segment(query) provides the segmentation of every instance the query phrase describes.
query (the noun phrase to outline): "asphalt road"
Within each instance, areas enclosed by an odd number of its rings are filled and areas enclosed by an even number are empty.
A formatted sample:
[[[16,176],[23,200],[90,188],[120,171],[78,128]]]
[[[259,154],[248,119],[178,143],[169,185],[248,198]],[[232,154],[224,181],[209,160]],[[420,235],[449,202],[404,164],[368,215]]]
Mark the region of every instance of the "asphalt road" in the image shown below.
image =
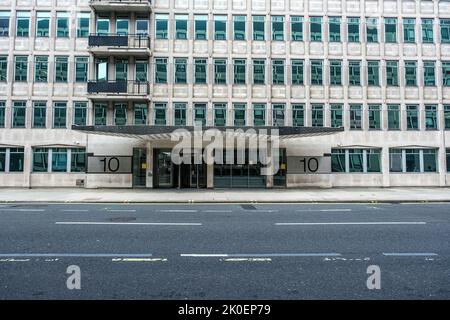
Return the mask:
[[[278,204],[254,205],[224,204],[158,205],[64,204],[0,204],[0,299],[266,299],[450,299],[450,204]],[[79,266],[81,289],[67,289],[67,268],[72,265]],[[380,271],[380,289],[367,289],[368,266],[378,266]]]

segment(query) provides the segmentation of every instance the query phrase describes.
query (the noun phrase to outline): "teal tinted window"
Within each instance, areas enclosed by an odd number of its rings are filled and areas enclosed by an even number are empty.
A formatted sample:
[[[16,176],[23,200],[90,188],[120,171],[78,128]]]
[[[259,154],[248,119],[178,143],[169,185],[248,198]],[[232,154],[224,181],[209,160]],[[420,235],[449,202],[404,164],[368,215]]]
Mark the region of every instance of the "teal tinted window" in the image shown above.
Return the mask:
[[[404,42],[407,43],[415,43],[415,23],[416,23],[414,18],[404,18],[403,21],[403,28]]]
[[[435,105],[425,105],[425,126],[426,130],[437,130],[438,128],[437,108],[437,106]]]
[[[368,43],[374,43],[378,42],[378,19],[376,18],[371,18],[367,17],[366,20],[366,39]]]
[[[321,60],[311,60],[311,85],[323,85],[323,61]]]
[[[110,23],[109,18],[98,17],[96,26],[97,32],[97,34],[100,35],[105,35],[109,34]]]
[[[0,56],[0,82],[6,82],[7,80],[7,75],[8,57],[6,56]]]
[[[444,121],[445,129],[450,129],[450,105],[444,105]]]
[[[107,121],[107,104],[103,103],[98,103],[94,104],[94,124],[97,125],[106,125]]]
[[[28,72],[28,57],[26,56],[15,56],[15,60],[14,79],[15,81],[19,81],[23,82],[27,81],[28,77],[27,78]]]
[[[293,60],[291,61],[292,67],[292,85],[303,85],[304,83],[304,60]]]
[[[342,62],[339,60],[330,60],[330,84],[333,85],[342,85]]]
[[[75,81],[78,82],[87,82],[88,68],[88,57],[75,57]]]
[[[285,124],[285,105],[283,104],[273,104],[272,107],[272,125],[275,126],[284,126]]]
[[[174,106],[174,125],[179,126],[187,125],[186,124],[186,104],[184,103],[175,103]]]
[[[256,84],[265,84],[265,60],[263,59],[256,59],[254,60],[253,61],[253,83]]]
[[[331,127],[335,128],[338,127],[342,127],[343,125],[343,108],[342,104],[333,104],[330,106],[331,116]]]
[[[373,130],[377,130],[381,129],[381,106],[379,105],[369,105],[368,107],[368,111],[369,129]]]
[[[434,41],[433,23],[433,19],[429,19],[425,18],[421,20],[422,40],[423,43],[433,43]]]
[[[419,109],[417,105],[410,105],[406,106],[407,110],[406,111],[407,129],[410,130],[418,130],[419,128]]]
[[[127,121],[127,104],[120,103],[116,103],[114,106],[114,124],[117,125],[126,125]]]
[[[385,18],[385,42],[388,43],[396,43],[397,41],[397,18]]]
[[[346,157],[345,153],[345,149],[332,149],[331,152],[331,162],[332,172],[338,173],[342,173],[346,172],[346,160],[345,162]]]
[[[434,86],[436,85],[435,66],[435,62],[433,61],[424,61],[424,85],[427,86]]]
[[[207,20],[208,16],[206,15],[195,15],[194,17],[195,37],[196,40],[206,40],[207,38]]]
[[[33,120],[32,124],[33,128],[45,128],[46,126],[46,108],[47,106],[45,101],[41,101],[43,102],[33,102]]]
[[[272,21],[272,40],[277,41],[283,41],[284,39],[284,17],[282,16],[273,16],[271,17]]]
[[[174,60],[175,62],[175,66],[174,64],[175,70],[175,83],[180,84],[186,84],[187,82],[187,59],[183,58],[178,58]]]
[[[362,105],[357,104],[354,104],[350,105],[350,110],[349,114],[350,118],[350,130],[360,130],[362,127]]]
[[[206,124],[206,113],[207,109],[206,108],[206,104],[194,104],[194,124],[197,125],[205,126]]]
[[[399,130],[400,128],[400,106],[398,105],[388,105],[388,130]]]
[[[57,12],[57,20],[56,24],[57,28],[57,37],[69,37],[69,13],[65,12]]]
[[[329,17],[329,41],[332,42],[340,42],[341,40],[341,18],[339,17]]]
[[[357,17],[351,17],[347,18],[348,38],[348,42],[359,42],[360,40],[360,30],[359,32],[360,19]]]
[[[54,102],[53,113],[53,128],[66,128],[67,107],[67,103],[65,102]]]
[[[285,82],[285,61],[283,60],[272,60],[272,83],[275,84],[284,84]]]
[[[6,11],[0,11],[0,37],[7,37],[9,36],[10,12]]]
[[[218,103],[214,104],[214,125],[217,126],[225,126],[226,124],[226,104],[222,103]]]
[[[226,71],[227,67],[227,63],[225,59],[215,59],[214,62],[214,83],[217,84],[226,84],[227,82],[227,73]]]
[[[417,62],[413,61],[405,61],[405,84],[408,86],[416,86],[417,84]]]
[[[305,114],[304,105],[302,104],[293,104],[292,107],[292,114],[293,126],[299,127],[305,126]]]
[[[243,59],[237,59],[233,60],[234,80],[234,84],[245,84],[246,82],[246,61]]]
[[[361,61],[356,61],[352,60],[354,61],[349,61],[349,85],[353,86],[357,86],[361,85]]]
[[[24,101],[13,101],[12,116],[12,127],[15,128],[25,128],[26,120],[26,102]]]
[[[195,59],[194,62],[194,68],[195,66],[194,75],[194,80],[196,84],[205,84],[207,81],[207,60],[205,59]]]
[[[24,148],[9,148],[10,153],[9,172],[23,172],[24,170]]]
[[[265,17],[263,16],[252,16],[253,38],[253,40],[258,41],[264,41],[265,39]]]
[[[147,104],[145,103],[134,103],[134,124],[137,125],[146,125],[147,123],[148,111]]]
[[[322,41],[322,18],[320,17],[310,17],[310,41]]]
[[[126,18],[117,18],[116,23],[116,34],[119,35],[128,35],[129,31],[129,20]]]
[[[371,86],[378,86],[380,85],[379,76],[379,61],[368,61],[368,85]]]
[[[166,104],[164,103],[155,103],[154,106],[154,124],[157,125],[166,125]]]
[[[186,40],[188,36],[187,37],[188,27],[188,15],[175,15],[175,39],[184,40]]]
[[[155,17],[155,35],[156,39],[168,39],[168,15],[162,14],[156,14]]]
[[[82,12],[77,14],[77,37],[88,37],[89,35],[89,25],[90,13],[89,13]]]
[[[246,105],[244,104],[235,104],[233,105],[234,117],[234,126],[245,126],[246,122]]]
[[[55,82],[67,82],[68,80],[68,57],[66,56],[58,56],[56,57],[55,58]]]
[[[387,85],[390,86],[397,86],[399,85],[398,78],[398,61],[386,61],[386,75]]]
[[[148,64],[147,60],[136,60],[135,68],[136,68],[135,80],[139,82],[144,82],[148,81]]]
[[[71,150],[71,166],[70,171],[73,172],[85,172],[86,168],[86,152],[85,148],[74,148],[72,149]]]
[[[364,151],[361,149],[349,149],[348,151],[349,171],[350,172],[355,172],[357,173],[364,172],[364,166],[363,159]]]
[[[35,56],[35,82],[47,82],[48,80],[48,57],[46,56]]]
[[[311,123],[313,127],[323,127],[324,123],[324,105],[320,104],[313,104],[311,107]]]
[[[155,82],[158,83],[167,83],[167,58],[156,58],[155,61]]]
[[[115,65],[116,81],[127,81],[128,79],[128,59],[116,59],[115,61]]]
[[[35,172],[47,172],[48,170],[48,149],[46,148],[33,148],[33,166],[32,171]]]
[[[17,14],[17,18],[16,25],[17,23],[16,30],[16,36],[19,37],[27,37],[29,36],[30,22],[30,13],[28,12],[22,11],[18,11]]]
[[[226,40],[227,38],[227,16],[214,16],[214,40]]]
[[[253,104],[253,116],[254,126],[265,126],[266,124],[266,105],[264,104]]]
[[[6,106],[5,101],[0,101],[0,128],[4,128],[5,126],[5,116]]]
[[[444,43],[450,43],[450,19],[442,19],[440,20],[441,38],[441,42]]]
[[[87,102],[74,102],[73,111],[73,123],[74,125],[85,126],[87,123]]]
[[[446,61],[443,61],[442,64],[442,69],[443,85],[446,86],[450,86],[450,62]]]
[[[50,19],[50,13],[48,12],[37,12],[36,23],[36,37],[49,37]]]
[[[303,17],[295,16],[291,16],[291,40],[294,41],[303,41]]]
[[[233,16],[233,39],[236,40],[246,40],[246,30],[245,25],[246,27],[246,16]]]
[[[52,148],[52,172],[67,172],[67,160],[68,162],[67,155],[67,149],[65,148]]]

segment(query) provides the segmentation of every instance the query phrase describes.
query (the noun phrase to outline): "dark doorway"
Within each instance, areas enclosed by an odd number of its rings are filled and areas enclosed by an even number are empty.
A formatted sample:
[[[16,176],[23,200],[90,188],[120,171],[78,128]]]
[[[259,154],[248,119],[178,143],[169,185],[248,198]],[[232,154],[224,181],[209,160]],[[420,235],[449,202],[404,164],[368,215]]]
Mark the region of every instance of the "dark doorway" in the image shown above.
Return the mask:
[[[146,185],[146,177],[147,161],[146,156],[147,158],[147,153],[145,148],[134,148],[133,151],[133,187],[145,187]]]

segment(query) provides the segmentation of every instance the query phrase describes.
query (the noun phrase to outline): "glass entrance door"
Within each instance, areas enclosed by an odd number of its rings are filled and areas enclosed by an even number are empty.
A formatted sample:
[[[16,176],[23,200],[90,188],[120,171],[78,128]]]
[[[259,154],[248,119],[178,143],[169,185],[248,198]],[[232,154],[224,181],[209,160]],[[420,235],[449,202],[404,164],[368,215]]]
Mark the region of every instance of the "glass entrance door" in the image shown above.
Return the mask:
[[[146,177],[147,161],[146,157],[147,153],[145,148],[134,148],[133,151],[133,186],[136,187],[145,187],[146,185]]]

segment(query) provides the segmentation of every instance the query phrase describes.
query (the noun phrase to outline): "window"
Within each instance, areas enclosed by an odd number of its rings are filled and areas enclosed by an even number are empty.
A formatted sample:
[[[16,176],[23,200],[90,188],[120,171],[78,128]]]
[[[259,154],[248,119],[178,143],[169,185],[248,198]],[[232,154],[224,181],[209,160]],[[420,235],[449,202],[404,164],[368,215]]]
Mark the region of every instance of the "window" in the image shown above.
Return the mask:
[[[65,102],[54,102],[54,106],[53,111],[54,112],[53,117],[53,128],[66,128],[66,121],[67,107],[67,103]]]
[[[238,16],[233,16],[233,39],[236,40],[246,40],[246,28],[245,30],[246,22],[246,16],[236,15]]]
[[[360,42],[360,34],[359,29],[360,19],[357,17],[349,17],[348,19],[347,17],[348,37],[348,42]]]
[[[388,43],[396,43],[397,41],[397,18],[386,18],[384,19],[385,31],[385,42]]]
[[[109,18],[105,17],[98,17],[97,21],[97,25],[96,27],[97,31],[97,35],[108,35],[109,33],[110,23]]]
[[[266,105],[264,104],[253,104],[253,125],[256,126],[265,126],[266,124],[265,116],[266,112]]]
[[[226,71],[227,67],[227,63],[225,59],[215,59],[214,62],[214,84],[226,84],[227,82],[227,75]]]
[[[186,125],[186,104],[184,103],[175,103],[174,106],[174,125],[178,126],[182,126]]]
[[[422,25],[422,42],[425,43],[433,43],[434,41],[433,23],[433,19],[429,19],[425,18],[421,20],[422,22],[421,27]]]
[[[195,71],[194,72],[194,78],[195,84],[206,84],[207,82],[207,59],[195,59],[194,62]]]
[[[7,80],[7,70],[8,60],[7,62],[8,57],[6,56],[0,56],[0,82],[6,82]]]
[[[35,128],[45,128],[46,126],[46,110],[47,106],[45,101],[34,101],[33,104],[33,120],[32,127]]]
[[[323,127],[324,123],[324,106],[321,104],[313,104],[311,110],[312,108],[312,126],[315,127]]]
[[[378,41],[378,18],[366,17],[366,39],[368,43],[377,43]]]
[[[50,17],[50,12],[37,12],[36,25],[36,37],[49,37]]]
[[[246,82],[246,61],[243,59],[235,59],[233,60],[234,80],[234,84],[245,84]]]
[[[13,101],[12,116],[12,127],[15,128],[25,128],[26,120],[26,101]]]
[[[85,38],[89,36],[89,25],[90,13],[88,12],[80,12],[78,13],[77,14],[77,37],[81,38]]]
[[[68,80],[68,57],[66,56],[56,56],[55,59],[55,82],[67,82]]]
[[[420,150],[418,149],[407,149],[405,150],[404,150],[406,161],[406,172],[420,172]]]
[[[246,106],[245,104],[235,103],[237,104],[233,104],[234,118],[234,126],[245,126],[246,124]]]
[[[106,58],[97,58],[95,59],[96,73],[96,77],[97,81],[107,81],[109,77],[108,76],[108,59]]]
[[[379,61],[368,61],[368,85],[371,86],[378,86],[380,85],[379,78]]]
[[[10,16],[10,12],[6,11],[0,11],[0,37],[8,37],[9,35],[9,26]]]
[[[87,102],[74,102],[73,115],[73,123],[74,125],[85,126],[87,123]]]
[[[105,103],[97,103],[95,104],[94,105],[94,125],[106,125],[107,113],[107,104]]]
[[[114,123],[116,126],[121,125],[126,125],[127,123],[127,104],[125,103],[116,103],[114,106]]]
[[[342,62],[339,60],[330,60],[330,85],[342,85]]]
[[[284,126],[285,124],[285,104],[275,104],[273,105],[272,106],[272,125],[275,126]]]
[[[437,130],[438,128],[437,110],[437,106],[435,105],[425,105],[425,129],[428,130]]]
[[[148,111],[147,104],[145,103],[134,103],[134,124],[137,125],[146,125],[147,123]]]
[[[311,85],[323,85],[323,61],[321,60],[311,60]]]
[[[195,38],[195,40],[207,40],[207,24],[208,16],[206,15],[195,15],[194,18]]]
[[[450,62],[446,61],[443,61],[442,64],[442,69],[443,85],[446,86],[450,86]]]
[[[294,41],[303,41],[303,17],[297,16],[291,16],[291,40]]]
[[[155,17],[155,38],[158,39],[168,39],[168,15],[166,14],[156,14]]]
[[[124,17],[117,17],[116,20],[116,34],[119,35],[124,36],[128,35],[129,31],[129,22],[128,18]]]
[[[175,62],[174,67],[175,75],[175,83],[178,84],[186,84],[187,82],[187,59],[183,58],[177,58],[173,61]]]
[[[14,74],[15,81],[26,82],[28,77],[27,78],[28,70],[28,60],[27,56],[15,56],[15,76]]]
[[[435,62],[433,61],[424,61],[424,85],[427,86],[436,86],[435,73]]]
[[[342,104],[331,104],[330,108],[331,116],[331,127],[334,128],[342,127],[343,125],[343,108]]]
[[[167,83],[167,58],[155,58],[155,82],[158,83],[162,84],[163,83]]]
[[[22,11],[18,11],[17,14],[17,18],[16,25],[17,23],[16,30],[16,36],[19,37],[27,37],[29,36],[30,22],[30,13],[28,12]]]
[[[293,126],[297,127],[301,127],[305,126],[305,114],[304,105],[302,104],[293,104],[292,107],[292,112]]]
[[[369,126],[369,130],[380,130],[381,128],[381,106],[379,105],[370,104],[369,106],[368,104],[368,116]]]
[[[415,43],[415,24],[416,22],[414,18],[404,18],[403,21],[403,26],[404,42],[407,43]]]
[[[253,60],[253,84],[265,84],[265,60],[263,59],[257,59]]]
[[[408,86],[416,86],[417,84],[417,75],[416,77],[417,62],[415,61],[405,61],[405,85]]]
[[[48,57],[46,56],[36,56],[35,59],[35,82],[47,82],[48,66]]]
[[[358,104],[354,104],[350,105],[350,114],[349,112],[350,118],[350,130],[361,130],[362,128],[362,106]]]
[[[184,15],[176,14],[175,17],[175,39],[182,40],[187,40],[188,35],[187,37],[188,27],[187,29],[188,23],[188,15],[182,14]]]
[[[340,42],[341,40],[341,18],[339,17],[329,17],[329,41],[332,42]]]
[[[423,154],[423,164],[424,172],[437,172],[437,150],[433,149],[426,149],[422,150]]]
[[[390,152],[390,172],[418,173],[429,172],[437,172],[437,149],[397,149],[391,148],[389,152]]]
[[[386,75],[387,79],[386,79],[388,87],[389,86],[397,86],[399,85],[398,80],[398,61],[386,61]]]
[[[149,33],[149,25],[148,18],[140,17],[139,16],[136,20],[136,33],[138,36],[145,37],[143,36],[147,37]]]
[[[148,80],[148,64],[147,60],[136,60],[135,67],[135,80],[138,82],[147,82]]]
[[[194,104],[194,125],[203,126],[207,125],[206,124],[206,104],[201,103],[198,103]]]
[[[446,149],[446,162],[447,172],[450,172],[450,149]]]
[[[388,130],[399,130],[400,128],[400,106],[398,105],[388,105]]]
[[[128,77],[128,59],[116,58],[115,61],[115,71],[116,81],[127,81]]]
[[[67,154],[67,148],[53,148],[51,149],[52,163],[52,172],[67,172],[67,161],[68,163]]]
[[[276,85],[277,84],[284,84],[285,82],[285,61],[283,60],[272,60],[272,84]]]
[[[74,149],[69,149],[71,154],[70,161],[70,171],[73,172],[85,172],[86,170],[86,152],[85,148],[72,148]]]
[[[419,128],[419,113],[418,106],[416,105],[407,105],[406,108],[406,114],[407,120],[406,118],[407,124],[407,130],[418,130]]]
[[[59,38],[65,38],[69,37],[69,13],[67,12],[57,12],[57,17],[56,26],[57,30],[56,35]]]
[[[442,19],[440,20],[441,38],[441,43],[450,43],[450,19]]]
[[[292,67],[292,85],[303,85],[304,83],[304,60],[293,60],[291,61]]]
[[[357,86],[361,85],[361,61],[350,60],[349,63],[349,85],[352,86]]]
[[[339,173],[381,173],[381,149],[332,149],[331,152],[332,172]]]
[[[450,105],[444,105],[444,119],[445,129],[450,129]]]
[[[154,125],[166,125],[166,103],[155,103],[154,106]]]
[[[78,82],[87,82],[88,68],[88,57],[75,57],[75,81]]]
[[[277,41],[284,41],[284,17],[282,16],[273,16],[271,17],[272,21],[272,40]]]
[[[253,24],[252,23],[253,29],[253,40],[256,41],[264,41],[265,39],[265,17],[263,16],[252,16]]]
[[[24,172],[24,148],[0,148],[0,172]]]
[[[226,33],[227,35],[227,16],[218,15],[214,15],[214,40],[226,40],[227,38]]]
[[[214,106],[214,125],[217,126],[225,126],[226,124],[226,104],[224,103],[215,103]]]
[[[48,148],[33,148],[33,166],[32,171],[35,172],[48,172],[48,156],[49,152]]]
[[[320,17],[310,17],[310,41],[318,41],[318,42],[322,41],[322,18]]]
[[[6,106],[5,101],[0,101],[0,128],[4,128],[5,126],[5,114]]]

